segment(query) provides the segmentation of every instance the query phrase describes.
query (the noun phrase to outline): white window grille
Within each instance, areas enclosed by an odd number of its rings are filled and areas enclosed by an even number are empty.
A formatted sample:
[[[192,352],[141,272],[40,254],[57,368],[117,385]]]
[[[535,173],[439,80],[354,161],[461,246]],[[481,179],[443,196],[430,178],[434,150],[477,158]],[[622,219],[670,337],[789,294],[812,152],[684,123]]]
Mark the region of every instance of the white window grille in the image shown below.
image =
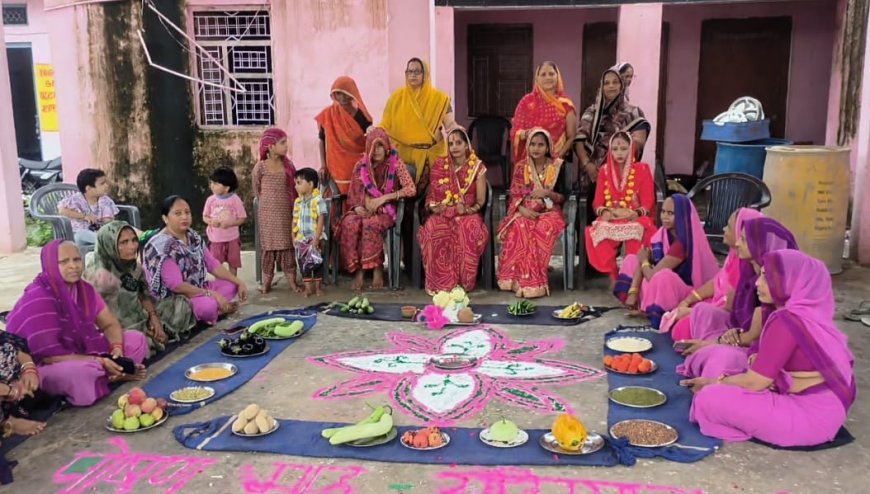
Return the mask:
[[[196,69],[198,78],[222,87],[196,83],[196,89],[199,113],[199,125],[212,127],[253,126],[266,126],[274,124],[275,118],[272,65],[270,15],[263,10],[253,11],[206,11],[193,13],[193,32],[195,41],[217,59],[242,86],[245,92],[231,90],[232,82],[216,63],[200,52],[196,53]]]

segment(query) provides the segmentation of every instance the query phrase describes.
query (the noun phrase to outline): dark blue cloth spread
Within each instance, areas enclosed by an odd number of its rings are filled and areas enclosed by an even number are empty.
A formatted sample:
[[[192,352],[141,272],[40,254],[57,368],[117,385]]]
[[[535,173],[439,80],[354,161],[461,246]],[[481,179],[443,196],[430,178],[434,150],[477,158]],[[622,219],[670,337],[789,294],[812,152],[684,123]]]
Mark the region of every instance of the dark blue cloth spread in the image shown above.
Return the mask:
[[[284,317],[289,320],[299,319],[304,322],[304,333],[300,337],[284,340],[268,340],[269,352],[258,357],[235,358],[223,356],[216,342],[227,335],[218,334],[195,349],[150,380],[143,388],[148,396],[164,397],[170,401],[169,416],[175,416],[189,413],[196,409],[218,400],[231,393],[251,379],[275,357],[300,338],[304,338],[316,322],[316,313],[299,310],[278,310],[255,316],[239,322],[236,326],[248,326],[260,320],[275,317]],[[227,362],[238,366],[238,373],[231,377],[220,381],[206,383],[191,381],[185,378],[185,370],[196,365],[216,362]],[[177,404],[168,399],[172,392],[186,386],[209,386],[215,390],[215,395],[207,400],[193,404]]]
[[[231,422],[235,416],[222,416],[206,422],[183,425],[174,428],[174,436],[184,447],[209,451],[234,451],[270,453],[323,458],[350,458],[359,460],[408,463],[482,465],[613,466],[618,464],[618,458],[608,445],[597,452],[586,455],[558,455],[543,449],[537,442],[548,430],[527,430],[530,436],[527,443],[518,447],[507,449],[494,448],[481,442],[478,436],[481,430],[477,428],[443,428],[452,440],[448,445],[438,450],[418,451],[404,447],[399,441],[403,432],[416,427],[398,427],[398,437],[386,444],[370,447],[333,446],[320,435],[325,428],[346,426],[350,424],[315,422],[293,420],[279,420],[279,429],[270,435],[248,438],[237,436],[231,432]]]
[[[553,317],[553,310],[561,310],[565,306],[549,306],[539,305],[535,313],[525,316],[512,316],[507,313],[507,305],[501,304],[473,304],[469,305],[475,313],[483,315],[481,323],[499,325],[514,324],[544,326],[574,326],[601,317],[603,313],[613,309],[615,307],[591,307],[581,318],[564,320]],[[342,313],[338,307],[327,308],[327,304],[320,304],[306,308],[310,310],[322,310],[326,309],[325,313],[329,315],[348,318],[371,320],[392,321],[411,321],[401,315],[401,307],[409,304],[389,303],[373,303],[374,312],[370,314],[354,314]],[[417,309],[422,310],[426,304],[416,304]]]
[[[627,419],[645,419],[658,421],[674,427],[680,433],[676,445],[657,448],[645,448],[629,446],[627,442],[616,440],[612,441],[613,446],[620,451],[620,456],[645,458],[661,457],[674,461],[687,463],[698,461],[711,454],[722,445],[722,441],[702,435],[697,425],[689,422],[688,418],[692,397],[690,389],[679,385],[680,377],[675,372],[676,366],[681,363],[682,358],[673,350],[670,336],[651,330],[644,330],[640,328],[620,326],[605,335],[605,341],[610,338],[620,336],[634,336],[651,340],[653,349],[642,355],[656,362],[658,369],[653,373],[646,375],[626,375],[608,372],[608,390],[624,386],[643,386],[657,389],[667,395],[667,402],[663,405],[652,408],[636,408],[628,407],[609,401],[608,410],[608,429],[618,422]],[[605,345],[604,350],[605,355],[616,355],[620,353],[608,349]]]

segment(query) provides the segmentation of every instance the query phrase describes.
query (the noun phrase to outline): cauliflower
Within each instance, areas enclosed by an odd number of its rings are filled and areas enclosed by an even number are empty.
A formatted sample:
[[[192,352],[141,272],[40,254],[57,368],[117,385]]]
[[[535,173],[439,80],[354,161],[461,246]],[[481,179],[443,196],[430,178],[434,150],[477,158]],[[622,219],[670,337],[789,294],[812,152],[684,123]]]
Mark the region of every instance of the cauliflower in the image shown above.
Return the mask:
[[[441,308],[445,308],[452,302],[450,294],[448,292],[440,291],[433,297],[433,304]]]

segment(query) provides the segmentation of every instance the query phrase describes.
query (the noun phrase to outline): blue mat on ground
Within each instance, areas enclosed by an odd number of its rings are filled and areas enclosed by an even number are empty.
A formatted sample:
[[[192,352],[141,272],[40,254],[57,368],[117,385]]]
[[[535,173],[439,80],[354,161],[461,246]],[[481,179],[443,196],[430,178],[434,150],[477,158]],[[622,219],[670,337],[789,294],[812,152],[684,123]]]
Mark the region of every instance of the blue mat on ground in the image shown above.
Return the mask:
[[[189,405],[170,402],[169,414],[173,416],[182,415],[218,400],[231,393],[251,379],[274,358],[285,349],[307,334],[316,323],[316,313],[303,310],[277,310],[248,318],[235,324],[247,326],[259,320],[279,316],[292,320],[298,319],[304,322],[304,332],[300,337],[284,340],[268,340],[269,351],[265,354],[257,357],[237,358],[225,357],[220,353],[217,341],[227,335],[219,334],[202,344],[187,355],[164,370],[155,378],[142,387],[148,396],[164,397],[168,399],[170,393],[185,386],[204,385],[211,387],[215,390],[215,395],[207,400]],[[227,379],[209,383],[201,383],[188,380],[184,375],[187,369],[195,365],[214,362],[228,362],[238,366],[238,373]]]
[[[553,311],[564,308],[564,306],[552,306],[538,305],[536,313],[526,316],[512,316],[507,313],[507,304],[476,304],[472,303],[471,307],[475,313],[483,315],[481,323],[490,324],[512,324],[546,326],[574,326],[600,317],[606,312],[616,307],[591,307],[582,318],[566,320],[557,319],[552,316]],[[371,314],[354,314],[342,313],[338,307],[329,307],[328,302],[308,307],[307,310],[320,310],[329,315],[354,319],[411,322],[401,315],[401,307],[410,304],[392,303],[371,303],[375,311]],[[415,304],[421,310],[426,304]]]
[[[616,448],[623,446],[628,455],[641,458],[660,457],[674,461],[687,463],[698,461],[711,454],[722,445],[722,441],[702,435],[697,424],[690,423],[688,417],[693,393],[687,388],[679,385],[680,377],[675,372],[676,366],[682,362],[682,358],[673,350],[671,336],[646,328],[620,326],[605,335],[605,340],[615,336],[635,336],[648,339],[653,343],[653,349],[643,355],[657,363],[659,369],[649,375],[637,376],[608,372],[608,388],[612,389],[617,387],[633,385],[655,388],[667,395],[667,402],[663,405],[653,408],[640,409],[623,406],[609,401],[608,407],[608,429],[618,422],[627,419],[645,419],[659,421],[674,427],[679,432],[679,439],[675,445],[657,448],[646,448],[627,446],[626,441],[613,441]],[[605,347],[604,354],[619,354]]]
[[[371,447],[332,446],[320,434],[322,429],[343,426],[349,424],[287,420],[279,420],[280,425],[277,431],[267,436],[248,438],[237,436],[231,432],[231,425],[237,416],[222,416],[209,421],[178,426],[173,431],[176,440],[187,448],[208,451],[224,451],[257,452],[321,458],[347,458],[361,460],[403,463],[482,465],[613,466],[619,463],[618,457],[607,444],[597,452],[583,456],[558,455],[543,449],[538,443],[539,438],[549,430],[527,430],[530,440],[522,446],[509,449],[499,449],[485,445],[478,438],[481,428],[442,428],[451,438],[450,443],[442,449],[427,451],[417,451],[404,447],[399,440],[404,431],[420,427],[398,427],[398,437],[388,443]]]

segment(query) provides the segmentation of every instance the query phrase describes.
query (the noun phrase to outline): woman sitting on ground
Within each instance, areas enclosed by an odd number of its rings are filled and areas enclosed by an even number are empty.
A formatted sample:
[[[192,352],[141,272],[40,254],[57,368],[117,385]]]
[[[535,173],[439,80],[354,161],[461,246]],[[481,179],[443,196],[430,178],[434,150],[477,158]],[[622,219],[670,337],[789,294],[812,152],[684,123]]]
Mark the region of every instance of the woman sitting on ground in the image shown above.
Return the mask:
[[[764,304],[772,304],[775,308],[764,324],[757,353],[745,372],[713,378],[699,377],[681,382],[696,391],[690,411],[690,420],[698,423],[703,434],[729,441],[743,441],[753,438],[782,447],[815,446],[832,440],[845,422],[848,411],[856,398],[856,385],[853,370],[854,357],[848,348],[846,336],[833,323],[835,306],[830,274],[822,262],[796,250],[780,250],[766,254],[757,284],[759,300]]]
[[[355,276],[351,284],[351,290],[361,290],[364,283],[364,271],[372,269],[373,275],[371,287],[377,289],[384,287],[384,235],[396,222],[396,202],[403,197],[412,197],[416,195],[416,186],[405,165],[391,145],[389,137],[382,128],[374,128],[367,135],[366,152],[354,170],[347,200],[348,210],[342,218],[337,233],[340,244],[340,256],[344,269]]]
[[[109,308],[118,318],[122,327],[140,331],[147,336],[151,356],[163,351],[166,343],[186,339],[196,323],[190,303],[183,295],[173,295],[157,301],[152,297],[142,269],[138,262],[139,239],[132,227],[124,221],[114,221],[105,225],[98,231],[93,262],[87,269],[85,277],[94,286]]]
[[[654,220],[656,200],[653,179],[647,163],[635,163],[632,136],[626,132],[616,132],[611,139],[606,163],[600,168],[593,205],[597,219],[586,230],[585,239],[589,263],[597,270],[610,276],[612,292],[618,276],[617,255],[619,247],[624,245],[626,254],[636,254],[642,246],[649,246],[651,237],[656,231]]]
[[[26,419],[27,410],[21,406],[23,399],[32,398],[39,388],[39,372],[35,363],[29,354],[26,340],[7,331],[0,331],[0,429],[4,438],[14,435],[35,435],[44,429],[46,423]]]
[[[552,140],[546,130],[538,128],[529,130],[526,158],[515,165],[510,190],[509,206],[505,217],[500,224],[497,236],[502,242],[497,271],[498,289],[514,292],[517,297],[534,298],[549,295],[548,267],[554,244],[566,226],[561,209],[566,195],[556,190],[557,184],[564,184],[564,170],[562,159],[554,159]]]
[[[730,313],[709,304],[699,304],[690,317],[695,338],[685,341],[691,344],[684,353],[689,358],[677,368],[677,373],[686,377],[717,376],[725,371],[742,372],[746,369],[747,355],[757,352],[757,341],[767,317],[770,313],[770,308],[762,305],[757,294],[756,284],[764,257],[768,253],[784,249],[798,250],[796,240],[788,229],[772,218],[762,217],[746,221],[735,245],[740,259],[740,277],[734,297],[734,305]]]
[[[700,287],[712,278],[718,269],[718,265],[707,240],[694,205],[686,195],[676,194],[664,200],[661,213],[662,226],[652,238],[652,249],[642,248],[637,255],[626,255],[613,293],[630,309],[639,309],[646,313],[653,327],[658,328],[663,314],[673,309],[696,287]]]
[[[84,268],[81,253],[73,242],[55,240],[48,243],[41,251],[42,271],[26,289],[7,319],[7,331],[26,340],[31,355],[37,366],[40,377],[40,388],[50,395],[63,397],[73,406],[89,406],[110,392],[108,385],[115,382],[144,379],[146,371],[142,363],[147,353],[147,343],[142,332],[123,330],[118,320],[92,286],[81,278]],[[128,369],[121,362],[122,357],[129,363]]]
[[[430,172],[429,186],[425,206],[430,215],[416,234],[420,246],[425,273],[425,286],[428,294],[433,295],[439,291],[449,291],[458,285],[468,292],[474,289],[479,263],[488,241],[489,233],[480,213],[486,199],[486,168],[471,148],[469,139],[464,129],[456,128],[450,132],[447,139],[449,155],[436,160]]]
[[[182,295],[190,301],[195,319],[208,324],[216,323],[218,317],[235,312],[238,307],[234,300],[237,294],[241,301],[247,300],[247,288],[244,282],[217,261],[208,250],[202,237],[190,228],[192,216],[188,202],[179,196],[173,194],[164,200],[162,206],[162,218],[166,226],[149,240],[144,249],[144,269],[151,293],[159,303],[175,295]],[[208,273],[215,277],[215,281],[205,281]]]
[[[742,233],[745,222],[751,219],[762,217],[762,213],[750,208],[741,208],[733,212],[723,230],[723,241],[729,248],[728,254],[721,268],[713,278],[702,286],[692,291],[678,306],[663,317],[662,327],[664,331],[670,330],[672,338],[676,341],[692,338],[692,315],[704,310],[708,305],[729,313],[733,311],[738,312],[740,318],[751,316],[751,311],[755,304],[750,307],[734,307],[734,301],[735,291],[740,282],[741,272],[741,259],[738,253],[737,242]],[[755,293],[754,282],[749,288]]]

